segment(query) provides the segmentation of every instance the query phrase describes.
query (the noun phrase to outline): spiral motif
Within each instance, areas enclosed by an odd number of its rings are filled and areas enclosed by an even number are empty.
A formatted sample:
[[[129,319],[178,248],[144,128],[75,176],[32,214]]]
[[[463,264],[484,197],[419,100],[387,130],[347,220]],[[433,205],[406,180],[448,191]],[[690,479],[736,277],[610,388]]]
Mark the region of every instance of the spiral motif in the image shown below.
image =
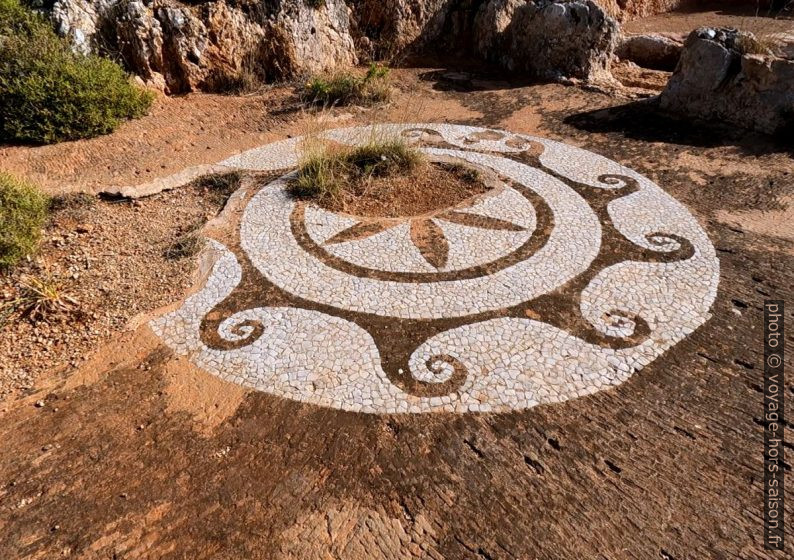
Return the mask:
[[[426,359],[422,364],[425,369],[407,367],[398,370],[396,375],[390,376],[391,380],[407,393],[426,398],[457,394],[468,378],[468,371],[465,365],[457,358],[448,354],[435,354]]]
[[[227,319],[221,323],[218,329],[219,336],[225,341],[237,343],[241,346],[247,345],[252,343],[261,336],[264,330],[264,326],[261,321],[255,320],[241,320],[238,314]]]
[[[707,321],[720,277],[714,245],[687,210],[649,180],[601,156],[546,139],[468,126],[433,124],[389,125],[386,130],[419,146],[431,161],[454,161],[488,172],[499,181],[489,192],[453,207],[383,223],[327,210],[288,196],[286,175],[253,192],[240,218],[235,253],[218,243],[211,244],[219,258],[203,290],[187,299],[181,308],[152,322],[152,328],[169,346],[201,367],[228,380],[282,397],[355,412],[398,413],[508,411],[561,402],[623,382]],[[299,154],[284,156],[285,144],[237,155],[223,165],[278,169],[295,164]],[[327,131],[324,139],[356,146],[373,137],[371,126]]]

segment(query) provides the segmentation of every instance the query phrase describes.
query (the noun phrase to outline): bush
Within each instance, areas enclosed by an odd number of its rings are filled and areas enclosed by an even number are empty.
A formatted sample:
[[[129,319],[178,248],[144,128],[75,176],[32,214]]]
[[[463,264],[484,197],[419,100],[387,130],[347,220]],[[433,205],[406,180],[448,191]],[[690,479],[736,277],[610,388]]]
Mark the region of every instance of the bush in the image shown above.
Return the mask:
[[[0,140],[47,143],[91,137],[112,132],[123,120],[145,115],[153,99],[152,93],[134,86],[122,68],[114,62],[97,56],[85,56],[72,52],[67,41],[58,37],[45,20],[20,6],[18,0],[0,0]]]
[[[47,217],[49,200],[37,187],[25,181],[19,179],[7,173],[0,172],[0,267],[7,267],[15,265],[23,258],[33,253],[38,245],[42,228]]]
[[[357,102],[369,104],[387,101],[391,94],[389,84],[389,68],[372,63],[364,76],[357,75],[350,71],[339,72],[326,76],[314,76],[307,82],[302,95],[303,99],[312,103],[326,105],[348,104]]]

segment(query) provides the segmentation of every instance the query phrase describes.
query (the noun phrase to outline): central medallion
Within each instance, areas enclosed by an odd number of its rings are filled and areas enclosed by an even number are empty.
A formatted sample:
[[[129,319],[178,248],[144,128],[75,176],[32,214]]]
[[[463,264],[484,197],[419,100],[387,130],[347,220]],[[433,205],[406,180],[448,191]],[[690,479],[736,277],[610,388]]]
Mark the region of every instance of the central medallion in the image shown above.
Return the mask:
[[[241,225],[242,246],[256,268],[273,283],[296,296],[351,311],[409,319],[427,319],[465,316],[505,308],[547,293],[587,269],[599,251],[601,230],[598,218],[584,199],[560,180],[524,164],[495,155],[431,148],[423,149],[430,158],[452,158],[490,171],[499,178],[493,188],[477,200],[424,217],[407,220],[376,221],[337,214],[296,200],[288,193],[289,174],[262,189],[251,201],[244,214]],[[428,248],[417,231],[420,227],[436,232],[435,243],[443,248]],[[562,254],[569,255],[565,260],[553,257]]]

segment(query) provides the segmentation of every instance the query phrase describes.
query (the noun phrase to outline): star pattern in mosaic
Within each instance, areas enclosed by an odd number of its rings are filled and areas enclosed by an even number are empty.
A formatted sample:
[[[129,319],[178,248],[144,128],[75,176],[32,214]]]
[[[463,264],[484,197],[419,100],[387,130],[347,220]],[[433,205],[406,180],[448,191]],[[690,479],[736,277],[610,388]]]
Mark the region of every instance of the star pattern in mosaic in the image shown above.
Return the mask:
[[[281,172],[279,177],[264,184],[246,200],[234,243],[211,241],[214,264],[205,285],[178,309],[152,321],[151,326],[167,345],[201,368],[231,382],[286,398],[344,410],[371,413],[510,411],[579,397],[622,383],[706,322],[719,282],[719,263],[709,238],[686,209],[647,178],[602,156],[546,139],[475,127],[440,124],[401,124],[339,129],[323,133],[328,140],[349,145],[361,144],[376,134],[401,136],[419,147],[431,161],[454,161],[494,176],[487,193],[426,215],[401,218],[372,218],[333,212],[290,196],[287,189],[303,143],[300,137],[251,150],[218,164],[231,169]]]

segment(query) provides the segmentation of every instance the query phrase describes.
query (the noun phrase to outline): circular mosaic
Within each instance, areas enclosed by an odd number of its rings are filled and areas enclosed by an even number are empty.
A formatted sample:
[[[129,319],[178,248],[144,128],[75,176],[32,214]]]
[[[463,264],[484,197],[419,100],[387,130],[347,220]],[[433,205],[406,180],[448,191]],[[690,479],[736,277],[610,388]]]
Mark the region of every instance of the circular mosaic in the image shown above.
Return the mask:
[[[622,382],[706,322],[718,286],[719,266],[712,243],[686,209],[643,176],[601,156],[546,139],[474,127],[436,124],[378,125],[377,134],[399,135],[416,144],[431,161],[454,162],[480,170],[489,183],[487,192],[420,216],[378,218],[334,212],[289,196],[287,189],[303,140],[291,139],[246,152],[220,164],[233,169],[284,172],[250,196],[240,221],[239,242],[230,247],[213,240],[217,259],[205,286],[177,310],[151,322],[152,328],[174,350],[189,357],[196,365],[229,381],[287,398],[345,410],[378,413],[508,411],[576,398]],[[327,140],[355,146],[373,138],[371,126],[327,131]]]

